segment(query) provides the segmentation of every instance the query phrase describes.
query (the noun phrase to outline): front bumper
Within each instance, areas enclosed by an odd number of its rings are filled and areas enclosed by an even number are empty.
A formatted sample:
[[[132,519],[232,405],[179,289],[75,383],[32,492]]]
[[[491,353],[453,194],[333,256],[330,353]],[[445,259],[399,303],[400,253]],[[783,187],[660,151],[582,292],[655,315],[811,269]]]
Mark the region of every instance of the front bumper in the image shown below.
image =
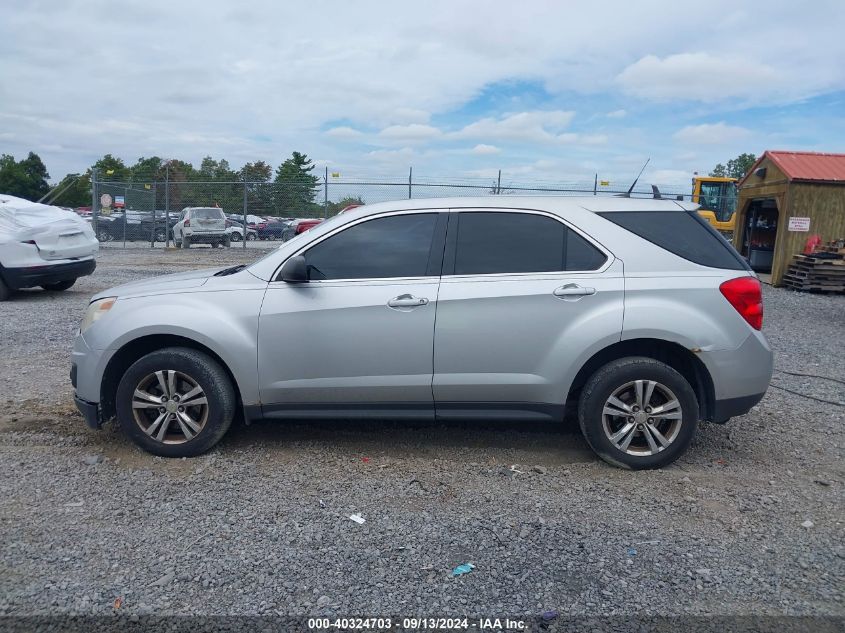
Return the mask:
[[[14,268],[4,268],[2,272],[6,284],[13,289],[29,288],[46,284],[61,282],[92,274],[96,267],[96,261],[92,258],[87,260],[69,262],[60,264],[51,264]]]
[[[98,404],[82,399],[75,395],[74,398],[76,406],[82,415],[87,425],[94,430],[101,428],[101,421]]]

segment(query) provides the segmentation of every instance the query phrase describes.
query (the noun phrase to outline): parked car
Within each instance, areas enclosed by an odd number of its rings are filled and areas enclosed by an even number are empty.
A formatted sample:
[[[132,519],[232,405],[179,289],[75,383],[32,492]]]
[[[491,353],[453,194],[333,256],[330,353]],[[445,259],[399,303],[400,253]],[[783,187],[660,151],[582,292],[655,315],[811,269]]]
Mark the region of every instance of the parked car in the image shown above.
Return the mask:
[[[0,301],[6,300],[14,290],[39,286],[48,291],[62,291],[71,287],[79,277],[91,274],[96,268],[95,256],[99,247],[97,240],[89,224],[73,212],[56,207],[32,202],[13,196],[0,194]]]
[[[96,217],[97,235],[99,242],[121,241],[125,239],[129,241],[148,241],[165,242],[167,235],[168,214],[164,211],[146,211],[129,210],[125,211],[114,211],[108,215],[100,214]],[[171,229],[179,219],[179,213],[173,212],[169,214],[169,225]],[[94,219],[91,215],[85,219],[93,224]]]
[[[675,201],[608,197],[517,198],[509,197],[401,201],[365,206],[331,218],[252,264],[139,281],[95,294],[74,344],[72,373],[78,407],[92,428],[115,415],[126,434],[143,449],[161,456],[195,456],[213,447],[227,431],[237,410],[247,419],[379,418],[561,420],[569,413],[575,415],[590,446],[608,463],[632,469],[665,467],[688,448],[701,420],[721,423],[748,411],[765,395],[772,372],[772,353],[762,331],[761,283],[734,249],[694,211],[698,206]]]
[[[227,222],[227,227],[226,231],[230,237],[230,241],[237,242],[244,240],[244,232],[243,223],[230,219]],[[246,235],[246,240],[251,241],[257,239],[257,233],[255,229],[247,228]]]
[[[231,240],[230,235],[227,231],[227,219],[222,209],[215,207],[186,207],[181,213],[177,222],[172,229],[176,247],[189,248],[192,244],[205,243],[213,247],[221,245],[229,248]]]
[[[288,225],[283,232],[281,240],[285,242],[323,222],[324,219],[314,218],[292,220]]]
[[[281,221],[269,217],[265,222],[256,225],[257,237],[263,240],[280,240],[285,230],[289,226],[289,221],[285,220]]]

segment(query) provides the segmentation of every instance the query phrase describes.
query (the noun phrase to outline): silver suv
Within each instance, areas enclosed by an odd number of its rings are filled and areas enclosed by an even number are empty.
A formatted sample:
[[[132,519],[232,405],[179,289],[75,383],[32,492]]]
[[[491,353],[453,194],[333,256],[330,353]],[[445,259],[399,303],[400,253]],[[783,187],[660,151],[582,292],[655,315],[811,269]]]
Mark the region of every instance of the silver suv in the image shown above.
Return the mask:
[[[576,415],[587,441],[599,456],[615,465],[635,469],[661,467],[677,459],[689,445],[700,420],[720,422],[745,413],[763,397],[772,373],[772,353],[762,333],[761,285],[739,254],[686,204],[665,200],[614,198],[507,198],[412,200],[356,208],[316,226],[251,265],[173,275],[131,283],[94,296],[74,344],[72,376],[78,406],[90,427],[116,416],[127,435],[147,451],[164,456],[193,456],[208,450],[222,438],[236,414],[247,420],[340,418],[561,420],[569,413]]]

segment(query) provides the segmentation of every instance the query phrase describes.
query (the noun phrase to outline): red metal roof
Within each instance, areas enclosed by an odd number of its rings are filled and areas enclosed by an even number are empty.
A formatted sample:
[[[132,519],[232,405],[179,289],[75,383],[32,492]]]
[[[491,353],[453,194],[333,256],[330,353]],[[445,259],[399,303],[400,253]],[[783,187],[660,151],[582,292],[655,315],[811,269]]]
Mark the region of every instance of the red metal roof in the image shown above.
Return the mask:
[[[743,180],[742,184],[750,177],[764,158],[768,157],[790,180],[796,180],[840,183],[845,184],[845,154],[793,151],[766,151],[758,160]]]

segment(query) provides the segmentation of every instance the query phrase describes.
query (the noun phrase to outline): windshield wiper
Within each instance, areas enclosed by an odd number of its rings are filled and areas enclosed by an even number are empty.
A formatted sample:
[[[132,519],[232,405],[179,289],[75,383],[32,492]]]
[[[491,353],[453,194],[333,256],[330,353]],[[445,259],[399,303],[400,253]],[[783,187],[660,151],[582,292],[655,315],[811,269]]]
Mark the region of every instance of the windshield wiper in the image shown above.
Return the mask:
[[[233,274],[238,272],[246,268],[246,264],[237,265],[232,267],[221,270],[214,274],[214,276],[225,276]]]

